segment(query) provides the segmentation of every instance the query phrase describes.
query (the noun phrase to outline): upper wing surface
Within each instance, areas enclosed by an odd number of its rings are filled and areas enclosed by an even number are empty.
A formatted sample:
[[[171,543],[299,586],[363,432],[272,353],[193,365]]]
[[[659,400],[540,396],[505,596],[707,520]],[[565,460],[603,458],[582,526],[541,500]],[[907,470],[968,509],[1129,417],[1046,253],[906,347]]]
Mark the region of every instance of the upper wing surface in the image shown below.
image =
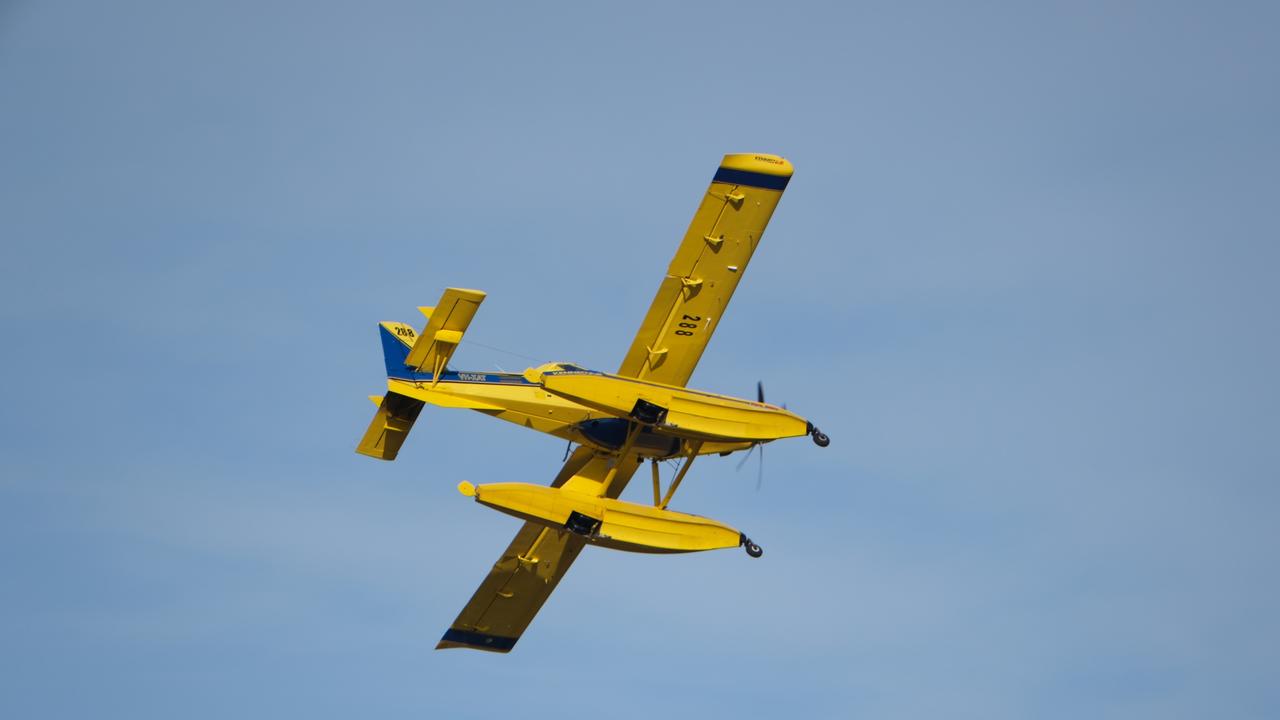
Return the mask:
[[[736,288],[792,174],[792,165],[782,157],[760,154],[727,154],[717,171],[665,275],[617,374],[681,386],[687,383]]]

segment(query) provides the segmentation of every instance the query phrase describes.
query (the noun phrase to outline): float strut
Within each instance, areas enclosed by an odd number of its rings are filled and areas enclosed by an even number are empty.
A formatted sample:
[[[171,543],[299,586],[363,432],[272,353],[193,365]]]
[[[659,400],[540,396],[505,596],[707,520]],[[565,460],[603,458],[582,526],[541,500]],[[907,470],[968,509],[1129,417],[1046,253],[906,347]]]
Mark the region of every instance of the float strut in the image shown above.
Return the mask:
[[[603,482],[600,492],[601,497],[607,496],[609,490],[622,464],[626,459],[644,426],[639,423],[629,423],[629,431],[626,439],[618,454],[614,464],[607,474]]]
[[[702,441],[692,441],[689,445],[689,453],[687,458],[676,475],[661,502],[659,506],[662,510],[666,508],[697,455],[702,445]]]
[[[657,458],[651,459],[652,479],[654,506],[661,507],[660,472]]]

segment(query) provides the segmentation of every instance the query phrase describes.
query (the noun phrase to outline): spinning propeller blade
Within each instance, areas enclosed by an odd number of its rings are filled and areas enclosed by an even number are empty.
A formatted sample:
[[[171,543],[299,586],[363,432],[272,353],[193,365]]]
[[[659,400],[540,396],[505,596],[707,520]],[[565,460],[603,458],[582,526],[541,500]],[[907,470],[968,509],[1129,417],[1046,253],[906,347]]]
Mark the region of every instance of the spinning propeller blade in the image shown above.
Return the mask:
[[[758,461],[757,484],[756,488],[757,492],[761,489],[763,481],[763,466],[764,448],[762,443],[756,443],[752,445],[747,454],[738,464],[737,469],[739,471],[758,447],[760,451]],[[757,381],[757,401],[761,403],[765,403],[765,396],[762,381]]]

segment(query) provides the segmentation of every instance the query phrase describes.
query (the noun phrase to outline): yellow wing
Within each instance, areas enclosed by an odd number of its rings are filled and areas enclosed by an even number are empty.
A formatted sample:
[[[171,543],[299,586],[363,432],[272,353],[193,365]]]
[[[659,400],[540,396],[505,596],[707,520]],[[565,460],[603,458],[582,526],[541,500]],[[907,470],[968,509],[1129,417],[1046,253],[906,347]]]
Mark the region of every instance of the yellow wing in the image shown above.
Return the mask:
[[[618,374],[683,386],[692,373],[761,236],[793,171],[785,159],[768,155],[726,155],[679,248]],[[463,647],[504,653],[511,650],[585,545],[583,537],[526,522],[441,640],[436,649]],[[580,446],[557,475],[552,487],[567,485],[579,492],[618,497],[638,467],[634,453],[624,460]],[[613,481],[606,487],[604,480],[616,461],[621,463]]]
[[[734,154],[726,155],[699,207],[617,374],[681,386],[685,386],[728,304],[792,174],[792,165],[782,157],[760,154]]]
[[[543,534],[543,526],[526,521],[514,539],[439,642],[435,649],[466,648],[505,653],[511,650],[547,599],[585,544],[585,538],[565,531],[551,534],[551,538],[539,543],[537,564],[530,566],[522,559]]]

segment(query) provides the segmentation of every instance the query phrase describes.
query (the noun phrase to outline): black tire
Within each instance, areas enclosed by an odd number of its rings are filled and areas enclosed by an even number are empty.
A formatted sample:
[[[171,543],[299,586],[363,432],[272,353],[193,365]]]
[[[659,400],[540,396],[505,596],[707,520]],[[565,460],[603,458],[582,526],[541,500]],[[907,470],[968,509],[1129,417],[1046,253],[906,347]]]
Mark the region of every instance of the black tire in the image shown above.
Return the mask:
[[[829,445],[830,441],[828,436],[820,431],[815,429],[812,436],[813,442],[820,447],[826,447]]]
[[[758,558],[762,556],[763,552],[762,548],[750,540],[749,539],[744,542],[745,551],[751,558]]]

